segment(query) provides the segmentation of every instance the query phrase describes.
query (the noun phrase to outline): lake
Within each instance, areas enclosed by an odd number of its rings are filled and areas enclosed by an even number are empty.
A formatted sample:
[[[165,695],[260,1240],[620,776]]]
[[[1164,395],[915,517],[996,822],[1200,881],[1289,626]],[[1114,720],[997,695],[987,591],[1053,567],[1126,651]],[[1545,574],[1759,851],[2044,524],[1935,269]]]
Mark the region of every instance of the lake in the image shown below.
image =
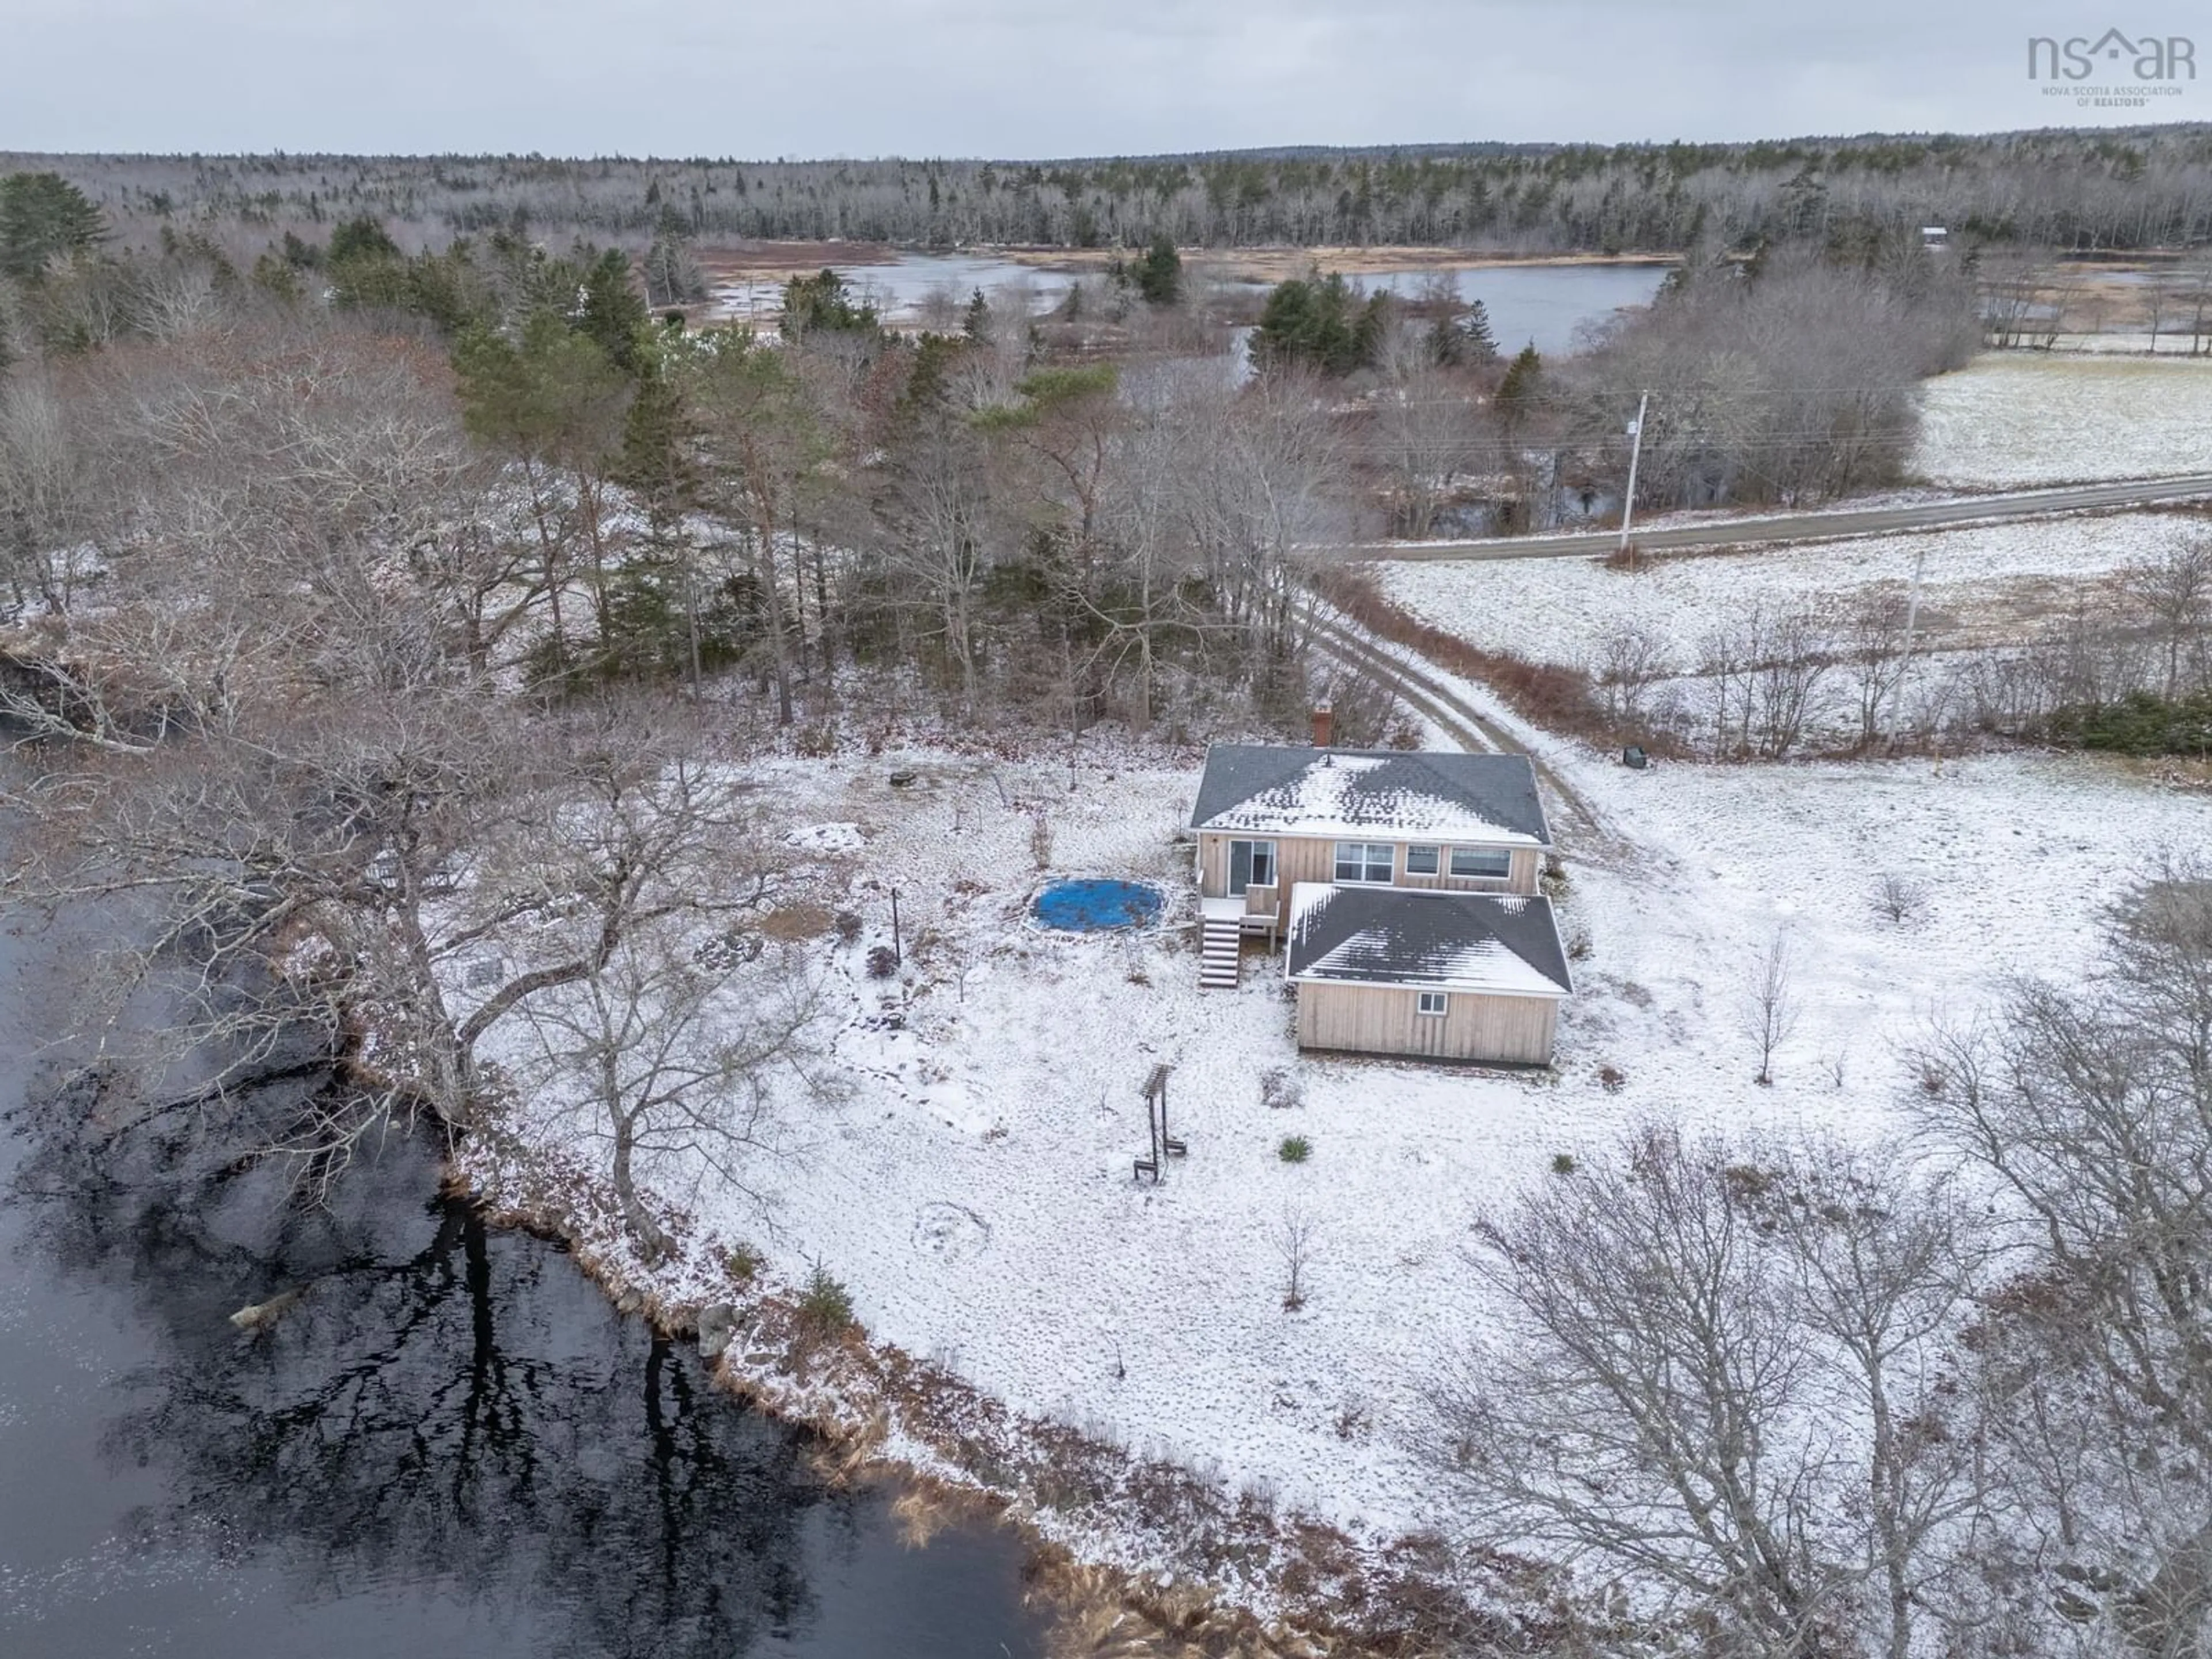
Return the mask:
[[[1623,308],[1649,304],[1666,276],[1662,264],[1583,264],[1431,265],[1364,274],[1356,279],[1362,287],[1412,296],[1438,275],[1449,276],[1462,299],[1483,301],[1501,350],[1510,354],[1531,343],[1547,356],[1570,351],[1584,325],[1604,321]],[[1008,289],[1026,290],[1030,310],[1041,313],[1059,301],[1073,279],[1068,272],[1043,270],[996,255],[906,252],[886,263],[830,265],[891,322],[912,325],[934,294],[963,304],[977,288],[994,297]],[[724,283],[713,290],[715,315],[772,325],[780,301],[781,278]]]
[[[1462,301],[1481,301],[1501,353],[1510,356],[1531,343],[1544,356],[1563,356],[1579,345],[1578,335],[1587,326],[1605,322],[1624,309],[1649,305],[1666,276],[1667,267],[1647,264],[1588,264],[1514,266],[1479,265],[1373,274],[1363,279],[1363,285],[1410,297],[1417,294],[1437,274],[1448,272]]]
[[[921,1550],[902,1545],[884,1492],[838,1489],[809,1468],[808,1438],[711,1388],[695,1352],[623,1317],[553,1244],[484,1226],[466,1205],[440,1199],[429,1149],[402,1142],[347,1178],[327,1210],[288,1204],[283,1181],[142,1143],[127,1159],[89,1157],[79,1136],[40,1139],[20,1108],[40,1083],[33,1047],[66,1019],[78,961],[35,927],[0,935],[0,1653],[18,1659],[145,1654],[202,1659],[314,1654],[319,1659],[438,1652],[489,1659],[650,1654],[665,1658],[1022,1659],[1042,1652],[1042,1626],[1020,1601],[1021,1542],[1006,1531],[953,1528]],[[241,1336],[227,1316],[299,1285],[305,1296],[264,1334]]]

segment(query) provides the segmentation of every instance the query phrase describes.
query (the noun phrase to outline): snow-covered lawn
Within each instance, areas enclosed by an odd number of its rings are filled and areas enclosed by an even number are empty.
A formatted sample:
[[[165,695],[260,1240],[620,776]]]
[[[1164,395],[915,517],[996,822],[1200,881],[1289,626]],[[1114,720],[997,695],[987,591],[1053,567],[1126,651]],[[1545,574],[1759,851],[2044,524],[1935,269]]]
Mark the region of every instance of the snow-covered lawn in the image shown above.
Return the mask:
[[[1952,648],[2014,641],[2069,605],[2085,581],[2158,556],[2201,528],[2201,522],[2176,514],[2139,513],[1972,526],[1929,533],[1845,540],[1769,551],[1659,557],[1631,574],[1585,558],[1385,563],[1374,567],[1391,599],[1478,645],[1539,660],[1573,664],[1588,662],[1607,634],[1633,627],[1664,641],[1684,666],[1694,660],[1707,634],[1759,605],[1776,613],[1811,604],[1841,616],[1870,590],[1903,592],[1923,560],[1922,640],[1932,647]]]
[[[2212,358],[2133,357],[1994,352],[1927,383],[1921,441],[1910,471],[1929,483],[1969,489],[1998,489],[2196,472],[2212,465],[2202,437],[2212,419]]]
[[[1174,841],[1196,784],[1196,762],[1097,767],[998,766],[936,752],[780,764],[764,780],[779,816],[866,921],[858,942],[809,946],[830,982],[845,1100],[794,1109],[793,1157],[758,1167],[770,1212],[678,1168],[655,1170],[656,1183],[726,1238],[757,1243],[787,1281],[817,1262],[848,1285],[867,1328],[1010,1402],[1342,1522],[1392,1530],[1426,1518],[1431,1487],[1413,1453],[1425,1379],[1469,1308],[1463,1249],[1474,1214],[1652,1114],[1725,1130],[1893,1134],[1915,1023],[1936,1008],[1966,1009],[2010,971],[2078,972],[2093,948],[2095,911],[2149,846],[2202,836],[2204,806],[2087,763],[2014,755],[1953,763],[1625,771],[1553,744],[1550,758],[1608,820],[1606,848],[1570,847],[1565,931],[1588,939],[1554,1074],[1517,1075],[1295,1056],[1277,963],[1251,954],[1240,990],[1200,994],[1190,931],[1190,853]],[[1031,805],[1053,824],[1053,872],[1156,880],[1171,897],[1168,926],[1140,937],[1047,935],[1030,926]],[[1763,1089],[1744,1016],[1746,968],[1780,928],[1789,933],[1804,1012]],[[1157,1062],[1171,1064],[1171,1129],[1189,1145],[1157,1186],[1132,1177],[1147,1134],[1140,1085]],[[1280,1229],[1295,1214],[1315,1225],[1302,1312],[1285,1312]],[[866,946],[889,937],[891,883],[908,948],[907,972],[887,987],[860,970]],[[1900,926],[1875,913],[1871,889],[1890,872],[1925,883],[1925,913]],[[1261,1073],[1291,1067],[1304,1102],[1279,1110],[1261,1103]],[[1293,1133],[1312,1146],[1298,1165],[1277,1152]],[[921,781],[893,790],[887,773],[908,766]],[[575,1134],[549,1107],[546,1138]]]

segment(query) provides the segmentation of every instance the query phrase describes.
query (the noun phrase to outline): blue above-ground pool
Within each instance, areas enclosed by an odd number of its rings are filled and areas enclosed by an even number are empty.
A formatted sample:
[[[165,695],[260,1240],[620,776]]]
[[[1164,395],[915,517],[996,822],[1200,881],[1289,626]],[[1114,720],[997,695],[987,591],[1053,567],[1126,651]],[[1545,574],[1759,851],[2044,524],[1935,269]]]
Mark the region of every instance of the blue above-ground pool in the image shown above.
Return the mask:
[[[1041,925],[1057,930],[1080,933],[1143,927],[1157,921],[1164,907],[1164,896],[1158,888],[1146,884],[1115,879],[1094,878],[1062,880],[1045,889],[1033,902],[1033,915]]]

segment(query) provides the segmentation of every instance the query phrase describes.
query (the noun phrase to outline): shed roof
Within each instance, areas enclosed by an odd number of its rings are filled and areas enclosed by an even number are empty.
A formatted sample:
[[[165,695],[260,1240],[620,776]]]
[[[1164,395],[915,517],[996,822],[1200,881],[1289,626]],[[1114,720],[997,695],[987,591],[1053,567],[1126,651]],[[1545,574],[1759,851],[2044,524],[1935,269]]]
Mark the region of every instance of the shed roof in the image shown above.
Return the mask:
[[[1353,838],[1368,836],[1546,848],[1552,843],[1532,765],[1525,757],[1513,755],[1359,750],[1281,745],[1215,744],[1209,749],[1192,822],[1196,830]]]
[[[1571,978],[1549,902],[1545,897],[1304,883],[1292,889],[1286,971],[1291,981],[1358,983],[1480,993],[1556,997],[1572,994]]]

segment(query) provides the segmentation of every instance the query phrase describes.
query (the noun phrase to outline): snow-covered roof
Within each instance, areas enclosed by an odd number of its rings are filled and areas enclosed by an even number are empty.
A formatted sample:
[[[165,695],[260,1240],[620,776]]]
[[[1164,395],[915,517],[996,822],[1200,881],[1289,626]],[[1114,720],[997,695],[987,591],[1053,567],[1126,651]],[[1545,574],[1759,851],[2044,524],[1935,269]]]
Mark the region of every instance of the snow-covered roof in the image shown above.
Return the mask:
[[[1360,983],[1488,994],[1556,997],[1572,994],[1572,981],[1548,900],[1544,897],[1302,883],[1292,890],[1286,972],[1291,981]]]
[[[1216,744],[1210,747],[1192,821],[1194,830],[1354,838],[1367,836],[1486,844],[1551,845],[1532,764],[1525,757],[1512,755],[1358,750],[1279,745]]]

